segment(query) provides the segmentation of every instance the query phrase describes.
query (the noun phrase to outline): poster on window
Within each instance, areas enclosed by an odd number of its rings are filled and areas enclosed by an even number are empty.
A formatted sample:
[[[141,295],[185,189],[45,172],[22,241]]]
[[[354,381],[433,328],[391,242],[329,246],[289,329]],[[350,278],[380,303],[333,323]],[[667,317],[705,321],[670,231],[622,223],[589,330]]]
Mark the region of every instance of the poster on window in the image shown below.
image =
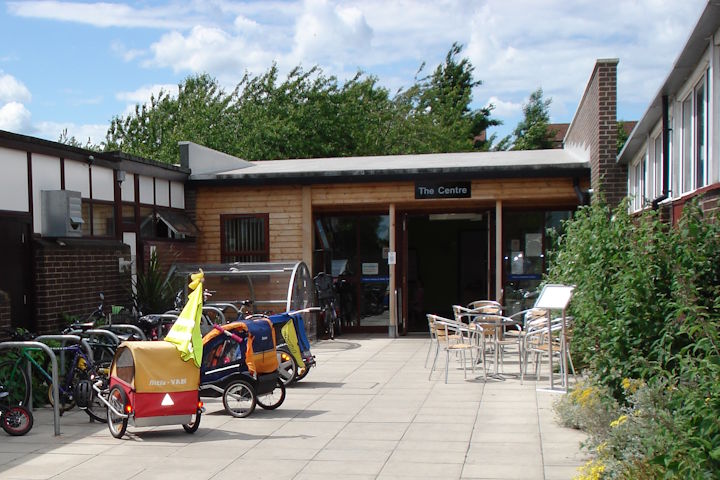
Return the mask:
[[[511,275],[520,275],[524,273],[524,259],[522,251],[512,251],[511,254]]]
[[[525,254],[529,257],[540,257],[542,254],[542,234],[538,233],[527,233],[525,236]]]

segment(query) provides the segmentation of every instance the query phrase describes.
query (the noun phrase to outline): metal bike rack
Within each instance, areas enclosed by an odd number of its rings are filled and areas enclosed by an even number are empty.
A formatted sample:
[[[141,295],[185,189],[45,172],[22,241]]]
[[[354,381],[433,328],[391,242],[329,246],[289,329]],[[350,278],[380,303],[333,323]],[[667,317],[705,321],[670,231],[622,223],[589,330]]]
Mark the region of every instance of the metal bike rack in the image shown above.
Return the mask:
[[[216,306],[207,305],[203,305],[202,310],[203,308],[203,312],[208,311],[215,313],[218,317],[216,318],[220,321],[216,323],[223,324],[225,324],[226,323],[225,316],[222,310]]]
[[[59,420],[60,416],[59,409],[59,393],[58,370],[57,357],[50,347],[45,344],[38,341],[10,341],[8,342],[0,342],[0,349],[25,348],[39,349],[48,354],[51,362],[51,371],[53,404],[54,432],[55,436],[60,436],[60,427]],[[32,380],[30,383],[30,397],[29,408],[32,409]],[[28,370],[32,370],[29,364],[27,366]],[[32,379],[31,375],[29,378]]]
[[[71,341],[82,346],[88,355],[90,362],[94,362],[94,358],[92,350],[89,344],[86,339],[82,338],[78,335],[61,335],[42,335],[35,338],[34,340],[38,342],[49,341],[54,340],[63,342],[67,341]]]
[[[138,336],[139,339],[144,341],[148,339],[147,338],[143,331],[137,326],[132,324],[114,324],[110,325],[102,326],[95,330],[102,330],[111,332],[115,333],[130,332]],[[119,341],[118,344],[122,342]]]

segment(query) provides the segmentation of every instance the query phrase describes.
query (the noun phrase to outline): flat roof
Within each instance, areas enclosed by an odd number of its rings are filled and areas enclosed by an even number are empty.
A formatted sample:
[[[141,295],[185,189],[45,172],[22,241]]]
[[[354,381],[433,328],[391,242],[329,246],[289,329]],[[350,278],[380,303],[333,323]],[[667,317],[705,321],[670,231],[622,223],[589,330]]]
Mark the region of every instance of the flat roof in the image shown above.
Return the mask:
[[[271,160],[250,162],[244,161],[238,168],[209,173],[191,174],[190,180],[204,182],[237,183],[286,183],[293,180],[302,183],[316,183],[346,181],[368,181],[368,176],[373,176],[372,180],[408,179],[427,176],[465,178],[469,175],[475,177],[560,176],[589,174],[589,162],[568,151],[560,149],[541,150],[422,154],[278,160]]]

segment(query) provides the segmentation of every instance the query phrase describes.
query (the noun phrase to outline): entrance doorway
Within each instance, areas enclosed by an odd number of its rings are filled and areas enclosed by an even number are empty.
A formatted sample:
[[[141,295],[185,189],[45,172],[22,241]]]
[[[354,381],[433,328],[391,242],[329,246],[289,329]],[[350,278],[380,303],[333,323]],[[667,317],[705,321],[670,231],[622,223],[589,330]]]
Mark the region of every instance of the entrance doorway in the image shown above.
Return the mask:
[[[21,327],[33,331],[35,327],[31,313],[31,306],[32,276],[33,268],[30,244],[30,219],[10,217],[0,217],[0,262],[6,275],[0,275],[0,307],[9,317],[9,325],[13,327]]]
[[[475,300],[489,298],[489,253],[488,214],[441,214],[407,215],[407,280],[408,302],[407,331],[412,332],[427,332],[426,313],[432,313],[448,317],[452,317],[452,304],[465,305]]]

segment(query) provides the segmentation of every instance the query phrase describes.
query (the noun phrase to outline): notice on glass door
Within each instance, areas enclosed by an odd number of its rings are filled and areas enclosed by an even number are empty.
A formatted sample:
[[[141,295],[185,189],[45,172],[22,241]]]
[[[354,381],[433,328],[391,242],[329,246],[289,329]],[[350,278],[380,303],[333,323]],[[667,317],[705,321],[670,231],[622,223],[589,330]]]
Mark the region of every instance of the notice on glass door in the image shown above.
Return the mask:
[[[379,273],[379,264],[377,263],[362,263],[362,275],[378,275]]]

